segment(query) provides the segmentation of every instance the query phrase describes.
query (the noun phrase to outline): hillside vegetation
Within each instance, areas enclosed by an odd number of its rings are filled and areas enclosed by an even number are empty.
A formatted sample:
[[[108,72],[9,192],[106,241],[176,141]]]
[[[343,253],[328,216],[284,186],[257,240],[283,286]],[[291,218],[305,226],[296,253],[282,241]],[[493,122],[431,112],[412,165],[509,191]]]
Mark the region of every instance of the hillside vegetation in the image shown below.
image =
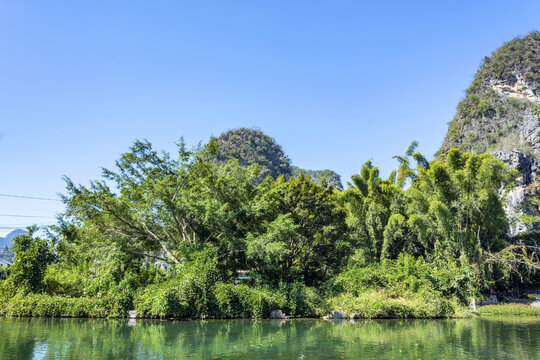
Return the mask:
[[[540,156],[540,33],[535,31],[522,38],[515,38],[494,51],[491,57],[485,57],[482,66],[477,72],[471,86],[467,89],[465,98],[459,103],[455,117],[449,124],[448,132],[440,151],[440,155],[454,146],[465,151],[488,152],[499,150],[504,151],[516,149],[528,155]]]
[[[292,175],[290,161],[285,155],[280,145],[277,144],[274,139],[259,130],[244,128],[239,129],[230,130],[222,134],[218,137],[218,144],[217,159],[221,162],[226,162],[232,158],[237,159],[240,165],[244,167],[254,164],[258,164],[260,168],[259,178],[263,180],[266,176],[270,176],[274,179],[281,175],[288,176]]]
[[[225,132],[218,137],[218,142],[217,159],[223,163],[231,159],[237,159],[240,165],[244,167],[255,164],[260,165],[259,181],[262,181],[266,176],[270,176],[275,179],[281,175],[287,178],[294,176],[298,176],[301,172],[312,178],[315,183],[319,184],[324,177],[328,184],[341,191],[343,188],[340,176],[332,170],[305,170],[291,164],[290,160],[284,153],[281,146],[275,142],[275,140],[261,131],[247,128],[240,128]]]

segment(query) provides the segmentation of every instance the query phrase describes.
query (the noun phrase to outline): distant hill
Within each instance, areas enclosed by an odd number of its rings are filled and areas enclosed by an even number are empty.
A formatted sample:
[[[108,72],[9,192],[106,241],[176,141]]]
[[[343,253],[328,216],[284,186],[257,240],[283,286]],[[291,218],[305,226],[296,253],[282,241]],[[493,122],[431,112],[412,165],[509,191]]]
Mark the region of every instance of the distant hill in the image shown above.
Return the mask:
[[[16,229],[7,234],[5,237],[0,237],[0,250],[6,246],[10,247],[13,239],[21,235],[26,235],[28,232],[26,230],[20,229]]]
[[[8,246],[4,246],[3,248],[0,248],[0,260],[9,261],[7,262],[12,262],[13,257],[14,255],[13,253]]]
[[[28,232],[22,229],[16,229],[11,232],[4,237],[0,237],[0,259],[8,261],[12,261],[13,255],[14,255],[11,250],[12,244],[12,240],[17,237],[21,235],[26,235]]]
[[[235,158],[239,160],[241,166],[248,166],[256,163],[260,165],[261,169],[260,176],[261,180],[269,175],[275,178],[281,175],[290,176],[291,172],[290,161],[285,155],[280,145],[277,144],[274,139],[259,130],[244,128],[239,128],[222,133],[217,140],[219,144],[217,157],[218,161],[226,162],[231,158]]]
[[[217,161],[225,162],[232,158],[238,159],[241,166],[248,166],[255,163],[259,164],[261,168],[259,179],[261,180],[269,175],[275,179],[281,175],[288,177],[295,176],[301,172],[304,172],[313,178],[314,182],[319,183],[321,179],[325,176],[329,184],[334,186],[337,190],[343,190],[340,178],[338,174],[331,170],[305,170],[292,165],[289,159],[285,154],[280,145],[271,137],[258,130],[246,128],[240,128],[227,131],[218,137],[218,145]]]

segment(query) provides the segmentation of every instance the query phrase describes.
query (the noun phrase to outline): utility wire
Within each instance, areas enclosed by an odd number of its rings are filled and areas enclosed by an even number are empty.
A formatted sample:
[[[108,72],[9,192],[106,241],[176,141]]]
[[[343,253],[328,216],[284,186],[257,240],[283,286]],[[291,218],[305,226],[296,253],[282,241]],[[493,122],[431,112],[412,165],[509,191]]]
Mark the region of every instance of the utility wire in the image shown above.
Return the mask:
[[[0,194],[0,196],[5,197],[20,198],[25,199],[38,200],[53,201],[57,201],[61,202],[63,200],[57,199],[40,197],[24,196],[18,195],[4,194]]]
[[[9,226],[11,227],[4,226],[0,226],[0,229],[9,230],[13,230],[22,229],[26,227],[27,226],[29,225],[26,225],[24,226],[13,227]],[[41,226],[48,226],[46,225],[38,225]]]
[[[0,217],[14,217],[31,218],[55,218],[51,216],[41,216],[27,215],[23,215],[5,214],[0,214]]]
[[[32,220],[28,220],[24,222],[10,223],[3,223],[0,219],[0,226],[25,226],[30,222],[32,222]],[[46,220],[36,220],[40,223],[38,224],[43,224],[46,222],[50,222]]]

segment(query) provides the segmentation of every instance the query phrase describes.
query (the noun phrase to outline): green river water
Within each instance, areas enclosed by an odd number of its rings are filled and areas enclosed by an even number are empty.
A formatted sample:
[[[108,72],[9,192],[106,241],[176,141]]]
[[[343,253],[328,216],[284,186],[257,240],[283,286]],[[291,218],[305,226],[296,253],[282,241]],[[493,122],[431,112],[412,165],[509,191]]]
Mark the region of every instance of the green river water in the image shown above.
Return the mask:
[[[0,318],[0,359],[275,359],[540,359],[540,318],[504,318],[441,320],[380,320],[374,321],[268,320],[162,321],[136,320],[8,318]]]

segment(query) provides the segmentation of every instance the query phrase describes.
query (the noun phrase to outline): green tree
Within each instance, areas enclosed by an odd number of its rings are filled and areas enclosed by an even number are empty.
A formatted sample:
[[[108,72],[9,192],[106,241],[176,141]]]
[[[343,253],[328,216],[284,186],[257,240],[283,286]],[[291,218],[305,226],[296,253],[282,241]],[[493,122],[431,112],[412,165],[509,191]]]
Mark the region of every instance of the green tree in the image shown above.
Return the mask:
[[[483,250],[492,251],[500,251],[507,243],[505,238],[508,228],[508,223],[504,210],[500,190],[511,184],[516,174],[500,161],[487,154],[480,155],[466,153],[451,148],[445,162],[433,161],[428,169],[420,169],[417,174],[417,179],[407,191],[409,223],[428,257],[445,252],[457,257],[462,255],[475,262],[479,261]]]
[[[68,194],[63,197],[66,207],[65,218],[68,224],[74,224],[84,229],[81,233],[89,234],[103,244],[112,244],[120,251],[135,257],[147,257],[164,260],[172,264],[181,264],[185,255],[206,244],[214,244],[219,248],[220,264],[232,270],[241,259],[233,250],[242,246],[237,242],[244,237],[250,226],[250,207],[255,188],[253,184],[258,172],[256,166],[242,168],[235,159],[221,165],[211,160],[216,144],[214,140],[204,148],[187,149],[181,141],[178,145],[178,157],[174,159],[167,153],[159,153],[146,141],[137,141],[116,163],[116,171],[103,169],[103,179],[91,182],[89,186],[76,185],[66,177]],[[78,243],[81,232],[64,225],[64,241]]]
[[[333,186],[335,190],[343,191],[343,186],[341,182],[341,176],[334,171],[328,169],[322,170],[312,170],[302,169],[296,166],[291,166],[292,176],[296,176],[302,172],[306,174],[307,176],[311,177],[313,182],[319,185],[324,177],[329,185]]]
[[[348,244],[345,225],[345,215],[337,203],[337,194],[324,182],[320,185],[314,184],[308,176],[301,174],[286,181],[282,176],[274,183],[267,182],[260,185],[256,201],[261,223],[257,230],[251,233],[247,239],[247,252],[248,264],[265,278],[272,281],[284,280],[289,281],[301,277],[306,284],[311,285],[326,279],[337,270],[346,258]]]
[[[42,290],[43,280],[47,266],[55,259],[47,240],[32,236],[36,229],[30,229],[29,234],[19,236],[14,239],[13,251],[15,255],[13,264],[10,268],[10,273],[7,281],[12,290],[21,290],[27,292],[38,292]]]
[[[401,214],[405,212],[405,199],[401,185],[396,178],[396,172],[392,173],[388,179],[384,180],[380,177],[378,168],[374,167],[369,160],[363,166],[360,174],[353,175],[350,187],[342,194],[342,201],[347,211],[347,221],[351,234],[352,239],[358,248],[362,249],[367,259],[372,260],[379,260],[383,254],[388,257],[390,244],[383,245],[385,230],[390,218],[395,214]]]

